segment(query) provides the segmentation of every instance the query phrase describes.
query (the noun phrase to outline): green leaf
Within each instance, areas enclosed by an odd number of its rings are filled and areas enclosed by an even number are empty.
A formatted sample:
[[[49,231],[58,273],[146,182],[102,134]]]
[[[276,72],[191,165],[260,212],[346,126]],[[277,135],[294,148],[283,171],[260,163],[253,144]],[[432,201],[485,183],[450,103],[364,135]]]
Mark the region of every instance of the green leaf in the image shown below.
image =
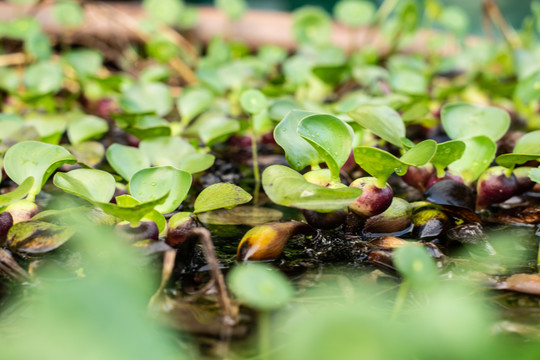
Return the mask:
[[[23,221],[12,226],[8,233],[6,245],[13,251],[22,254],[42,254],[53,250],[59,247],[72,237],[75,232],[75,228],[66,226],[61,226],[50,223],[38,221]]]
[[[53,184],[66,192],[73,194],[91,202],[109,202],[114,195],[116,188],[116,183],[114,177],[105,171],[93,169],[77,169],[64,173],[56,173],[53,179]]]
[[[299,171],[308,166],[315,166],[323,161],[316,150],[296,132],[301,120],[309,115],[313,115],[316,113],[299,110],[291,110],[285,117],[274,129],[274,137],[278,145],[279,145],[284,149],[287,161],[292,168]]]
[[[184,3],[180,0],[143,0],[143,6],[144,10],[148,13],[151,18],[162,22],[168,25],[173,25],[177,23],[184,9]]]
[[[528,133],[524,135],[519,139],[517,141],[513,150],[513,153],[520,154],[531,154],[540,155],[540,130],[536,130]]]
[[[339,210],[345,208],[353,201],[362,194],[362,190],[357,188],[348,187],[338,188],[332,188],[316,185],[309,182],[299,173],[287,167],[279,165],[271,165],[263,172],[262,181],[263,188],[270,199],[276,204],[324,212]]]
[[[45,61],[43,61],[28,66],[25,70],[24,75],[24,83],[27,90],[28,91],[33,94],[41,95],[58,92],[62,86],[63,76],[61,67],[57,64]]]
[[[222,11],[227,15],[227,17],[233,21],[237,21],[241,19],[248,8],[248,4],[247,4],[246,0],[215,0],[215,5]]]
[[[404,163],[410,166],[422,166],[428,163],[432,158],[436,152],[437,148],[437,143],[433,140],[429,139],[421,142],[417,144],[407,151],[400,159]]]
[[[34,183],[34,177],[28,177],[14,190],[8,193],[0,195],[0,212],[4,211],[9,205],[18,201],[25,197],[28,193],[32,187]],[[0,170],[1,172],[1,165]]]
[[[519,100],[522,104],[526,106],[530,105],[533,101],[537,101],[540,97],[540,71],[533,72],[534,73],[519,81],[515,89],[514,96],[515,99]]]
[[[349,73],[350,69],[349,65],[345,64],[339,64],[337,65],[326,65],[314,66],[312,69],[313,74],[321,80],[327,84],[336,85],[346,80]]]
[[[510,125],[510,115],[504,110],[493,107],[473,105],[465,103],[447,104],[442,108],[441,115],[441,119],[443,127],[449,137],[454,140],[459,139],[471,138],[477,136],[484,135],[495,141],[499,140],[506,132]]]
[[[80,79],[89,76],[97,76],[100,69],[101,69],[103,61],[103,55],[98,51],[91,49],[75,49],[63,53],[63,58],[67,64],[68,64],[74,69]]]
[[[403,147],[401,139],[405,137],[405,126],[399,114],[394,110],[388,106],[370,105],[363,105],[349,113],[352,119],[381,138],[401,148]]]
[[[208,211],[224,208],[229,209],[241,204],[251,201],[252,196],[241,188],[233,184],[227,183],[218,183],[209,186],[199,193],[194,204],[194,214],[196,214]]]
[[[161,213],[165,214],[176,210],[181,203],[186,197],[191,186],[192,178],[190,173],[168,166],[143,169],[139,171],[132,176],[129,185],[131,195],[136,199],[142,202],[151,201],[161,197],[164,191],[168,191],[169,195],[163,204],[156,206],[156,210]]]
[[[25,123],[34,127],[39,134],[42,142],[54,144],[58,144],[66,128],[69,115],[65,114],[51,114],[31,113],[26,116]]]
[[[149,213],[157,206],[165,202],[168,196],[168,191],[159,198],[151,201],[142,203],[128,195],[123,195],[116,197],[117,204],[114,204],[102,202],[97,202],[93,203],[105,212],[118,218],[128,221],[134,225],[138,224],[140,220],[144,218]]]
[[[311,144],[325,162],[330,170],[333,180],[339,181],[339,173],[340,169],[345,163],[350,155],[352,146],[353,132],[350,126],[338,118],[331,115],[319,114],[306,116],[300,121],[297,131],[300,136]]]
[[[16,144],[9,148],[4,157],[4,168],[8,176],[16,183],[20,185],[29,177],[33,177],[35,181],[29,193],[29,199],[32,200],[40,192],[42,187],[53,172],[59,167],[64,164],[72,164],[76,163],[77,159],[61,146],[47,144],[34,141],[24,141]]]
[[[334,15],[338,21],[348,27],[355,28],[367,25],[370,23],[375,13],[375,8],[372,2],[355,0],[342,0],[337,2],[334,8]]]
[[[208,109],[212,104],[214,100],[214,96],[211,91],[206,88],[198,87],[194,88],[189,88],[185,89],[177,100],[176,104],[181,116],[181,121],[184,126],[187,126],[191,120]]]
[[[30,32],[26,37],[24,41],[24,46],[25,52],[39,61],[49,59],[52,53],[50,40],[46,35],[39,31],[37,32]]]
[[[108,125],[106,121],[96,116],[88,115],[84,115],[82,116],[78,116],[72,119],[69,124],[67,130],[67,135],[71,144],[75,145],[91,140],[98,139],[108,131]]]
[[[540,167],[537,168],[533,169],[532,168],[529,172],[529,177],[531,180],[537,182],[535,183],[540,183]]]
[[[410,95],[414,95],[421,96],[426,94],[428,90],[428,79],[421,73],[417,71],[410,69],[401,69],[392,72],[389,81],[390,85],[394,91]]]
[[[401,246],[394,250],[392,256],[393,262],[399,272],[404,278],[405,281],[410,284],[413,289],[418,290],[426,290],[438,283],[438,270],[434,261],[423,246],[421,246],[416,243],[412,243],[409,245]]]
[[[228,118],[223,114],[219,113],[206,113],[197,119],[194,124],[189,127],[189,132],[197,134],[201,140],[205,143],[206,146],[211,146],[217,142],[224,141],[231,135],[239,131],[240,129],[239,121]]]
[[[118,125],[120,127],[125,131],[135,136],[140,139],[144,139],[163,136],[169,136],[171,133],[171,127],[169,122],[159,117],[151,115],[147,115],[146,113],[136,114],[115,114],[113,117]]]
[[[517,154],[511,153],[513,154],[504,154],[497,156],[496,161],[497,164],[505,167],[511,169],[513,169],[516,165],[523,164],[529,161],[540,159],[540,155],[524,154]]]
[[[326,45],[325,44],[329,44],[332,30],[332,24],[330,16],[320,7],[310,6],[304,6],[294,11],[293,16],[293,26],[292,30],[295,38],[298,43],[303,44]]]
[[[395,156],[383,150],[377,148],[364,146],[361,146],[354,148],[353,152],[356,163],[372,176],[377,178],[377,186],[381,188],[385,186],[387,180],[394,171],[401,173],[405,173],[408,167],[408,166]]]
[[[256,309],[267,311],[277,309],[287,304],[292,298],[294,294],[294,289],[285,276],[276,269],[272,268],[267,265],[256,263],[249,263],[235,266],[230,272],[228,276],[228,284],[231,290],[239,300]]]
[[[268,116],[273,120],[278,122],[283,120],[289,112],[295,109],[299,109],[301,107],[296,101],[291,98],[282,98],[274,100],[272,104],[268,108]]]
[[[455,161],[449,165],[450,172],[460,176],[469,184],[476,180],[489,166],[495,156],[497,147],[493,140],[486,136],[476,136],[468,139],[462,139],[466,146],[465,150],[462,156],[459,160]]]
[[[136,172],[142,169],[150,167],[150,162],[146,156],[137,148],[118,144],[113,144],[107,149],[106,154],[107,161],[116,172],[126,180],[129,181]]]
[[[16,92],[18,88],[20,81],[20,77],[17,71],[13,69],[5,67],[1,67],[0,70],[0,88],[11,94]]]
[[[461,141],[457,140],[452,140],[437,145],[437,149],[435,154],[430,161],[436,169],[438,178],[444,176],[444,172],[445,168],[455,161],[461,158],[465,150],[465,143]]]
[[[125,90],[119,101],[121,106],[124,111],[134,113],[153,112],[159,116],[165,116],[171,111],[173,104],[173,100],[171,96],[169,87],[161,83],[140,83],[132,86]]]
[[[265,96],[261,91],[254,89],[250,89],[243,92],[240,97],[240,102],[242,107],[244,111],[250,114],[254,114],[259,113],[264,110],[267,106],[267,100]]]
[[[177,136],[169,136],[167,137],[158,137],[141,141],[139,148],[142,154],[147,157],[152,165],[157,166],[172,166],[178,169],[193,173],[205,170],[213,164],[214,156],[209,154],[197,153],[194,147],[185,140]]]
[[[59,23],[64,26],[71,27],[76,27],[82,25],[84,22],[84,12],[82,8],[77,1],[73,1],[61,0],[54,3],[52,9],[55,20]]]

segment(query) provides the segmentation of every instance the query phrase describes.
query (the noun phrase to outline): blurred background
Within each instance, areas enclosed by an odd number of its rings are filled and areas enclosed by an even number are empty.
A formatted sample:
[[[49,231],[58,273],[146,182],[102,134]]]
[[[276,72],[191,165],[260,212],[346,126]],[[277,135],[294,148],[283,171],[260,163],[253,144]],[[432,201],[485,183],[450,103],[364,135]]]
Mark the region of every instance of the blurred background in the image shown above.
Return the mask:
[[[313,5],[320,6],[331,12],[335,4],[339,0],[313,0],[309,1],[305,0],[247,0],[251,8],[279,10],[284,11],[291,11],[304,5]],[[531,4],[533,0],[495,0],[507,20],[515,27],[520,27],[521,23],[526,16],[531,13]],[[481,10],[482,0],[440,0],[445,5],[453,5],[461,7],[469,14],[471,21],[470,32],[475,33],[482,33]],[[202,5],[212,5],[214,0],[188,0],[186,3]],[[384,1],[382,0],[369,0],[378,6]],[[424,1],[418,0],[419,4]],[[478,18],[478,22],[473,20]]]

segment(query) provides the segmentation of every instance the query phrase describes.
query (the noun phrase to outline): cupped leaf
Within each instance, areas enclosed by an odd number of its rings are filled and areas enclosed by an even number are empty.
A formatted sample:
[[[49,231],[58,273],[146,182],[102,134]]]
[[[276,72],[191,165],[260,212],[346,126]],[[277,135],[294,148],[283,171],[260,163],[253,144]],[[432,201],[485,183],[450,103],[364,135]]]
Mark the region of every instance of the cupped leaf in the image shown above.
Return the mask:
[[[519,139],[517,141],[513,150],[513,153],[520,154],[529,154],[540,155],[540,130],[536,130],[528,133],[524,135]]]
[[[384,188],[387,180],[394,171],[398,171],[399,173],[403,173],[407,171],[408,165],[405,164],[399,159],[393,155],[383,150],[376,148],[364,146],[361,146],[354,148],[353,152],[356,163],[372,176],[377,178],[377,186],[380,188]]]
[[[496,159],[497,164],[507,168],[512,169],[517,165],[523,164],[529,161],[536,160],[540,159],[540,155],[526,154],[517,154],[511,153],[513,154],[505,154],[499,155]]]
[[[437,148],[437,143],[433,140],[428,139],[421,142],[417,144],[407,151],[400,159],[404,163],[411,166],[422,166],[429,162],[432,158],[436,152]]]
[[[334,7],[334,15],[339,22],[349,27],[355,28],[367,25],[370,23],[375,13],[375,8],[372,2],[355,0],[339,0]]]
[[[292,31],[297,42],[301,44],[308,44],[323,45],[329,43],[332,30],[332,23],[330,17],[322,8],[313,6],[305,6],[293,12],[293,26]]]
[[[200,153],[195,153],[188,155],[181,161],[175,166],[180,170],[186,171],[191,174],[193,174],[204,171],[212,166],[215,160],[215,156],[210,154]]]
[[[317,152],[309,142],[304,139],[297,133],[297,129],[301,120],[306,117],[316,113],[300,110],[291,110],[285,117],[274,129],[274,137],[278,145],[279,145],[284,149],[287,161],[292,168],[299,171],[308,166],[315,166],[323,161]]]
[[[129,181],[134,174],[138,171],[145,168],[150,167],[150,161],[141,152],[138,148],[117,144],[113,144],[107,149],[106,154],[107,161],[116,172],[126,180]]]
[[[143,216],[140,220],[144,220],[144,219],[153,221],[157,226],[160,234],[165,228],[167,223],[163,215],[155,209],[152,209]],[[116,198],[117,204],[118,206],[123,208],[130,207],[135,207],[144,204],[135,198],[129,195],[123,195]],[[132,225],[134,225],[138,222],[128,219],[124,219],[132,222]]]
[[[135,113],[148,112],[153,112],[159,116],[163,116],[169,113],[173,105],[173,101],[169,89],[165,84],[159,83],[139,83],[128,88],[120,99],[120,106],[127,112]]]
[[[199,193],[194,204],[194,213],[196,214],[204,212],[223,208],[228,209],[251,201],[252,196],[240,187],[229,183],[218,183],[209,186]]]
[[[340,168],[344,165],[350,155],[352,146],[353,132],[350,126],[343,121],[331,115],[319,114],[306,116],[300,121],[297,131],[299,135],[313,146],[320,156],[325,162],[330,170],[332,176],[332,180],[338,181]]]
[[[121,113],[112,115],[117,125],[125,131],[135,136],[140,139],[143,139],[161,136],[169,136],[171,133],[170,123],[162,118],[145,113]]]
[[[257,263],[252,263],[235,266],[228,275],[228,283],[231,290],[239,300],[256,309],[268,311],[279,308],[287,304],[292,298],[294,294],[294,289],[285,276],[277,270],[265,265]]]
[[[493,140],[486,136],[476,136],[468,139],[462,139],[466,146],[464,153],[460,159],[451,163],[448,167],[451,173],[461,176],[465,182],[469,184],[476,180],[489,166],[495,156],[497,147]]]
[[[462,157],[466,147],[464,142],[459,140],[453,140],[438,144],[434,155],[430,161],[436,169],[438,178],[444,176],[444,172],[445,168],[455,161]]]
[[[263,188],[270,199],[276,204],[323,212],[338,210],[345,208],[353,201],[362,194],[362,190],[357,188],[348,187],[338,188],[329,188],[313,184],[309,182],[299,173],[287,167],[279,165],[271,165],[263,173],[262,180]]]
[[[23,141],[12,146],[6,153],[4,159],[4,168],[8,176],[16,183],[20,185],[29,177],[33,177],[35,180],[28,196],[31,201],[38,194],[45,183],[55,170],[63,164],[73,164],[77,162],[76,158],[61,146],[47,144],[35,141]]]
[[[150,201],[142,203],[128,195],[123,195],[116,197],[117,204],[101,202],[95,202],[94,204],[108,214],[129,222],[137,226],[141,219],[145,217],[149,213],[158,205],[162,204],[168,198],[168,192],[165,192],[160,198]]]
[[[224,141],[231,135],[239,131],[240,129],[239,121],[228,118],[224,115],[219,113],[212,113],[210,114],[205,114],[198,118],[193,125],[190,126],[189,131],[198,135],[201,140],[208,146],[211,146],[217,142]]]
[[[209,89],[201,87],[189,88],[184,90],[176,103],[181,116],[181,121],[184,126],[187,126],[191,120],[209,108],[212,104],[214,97],[212,93]]]
[[[259,90],[254,89],[250,89],[245,91],[241,94],[240,101],[243,110],[250,114],[254,114],[259,113],[264,110],[267,106],[267,100],[265,95]]]
[[[109,202],[114,195],[116,187],[116,182],[113,176],[105,171],[93,169],[76,169],[65,173],[56,173],[53,179],[53,183],[58,187],[66,192],[73,194],[91,202]]]
[[[405,126],[403,121],[398,113],[390,107],[383,105],[363,105],[348,113],[352,119],[381,138],[401,148],[403,147],[401,139],[405,137]]]
[[[28,177],[23,181],[17,189],[5,194],[0,195],[0,212],[4,211],[6,207],[13,203],[14,203],[23,198],[27,195],[31,188],[34,182],[34,177]],[[1,166],[0,167],[0,171],[2,171]]]
[[[510,125],[510,116],[506,111],[499,108],[494,107],[474,105],[465,103],[447,104],[442,108],[441,115],[441,119],[443,127],[449,137],[454,140],[461,139],[470,138],[483,135],[494,141],[499,140],[506,132]]]
[[[59,114],[47,114],[33,113],[27,115],[25,119],[26,125],[30,125],[36,129],[40,137],[41,142],[45,142],[51,144],[58,144],[66,128],[68,121],[68,116]]]
[[[185,198],[191,186],[192,178],[190,173],[180,170],[170,166],[157,167],[144,169],[139,171],[133,175],[130,181],[129,187],[131,195],[136,199],[142,202],[154,200],[162,196],[164,190],[169,190],[169,195],[164,203],[155,207],[157,211],[163,214],[174,211],[181,203]]]
[[[67,135],[71,144],[76,145],[86,141],[98,139],[104,134],[108,131],[108,125],[106,121],[96,116],[88,115],[73,118],[68,126],[67,131]]]
[[[13,251],[22,254],[42,254],[54,250],[66,242],[75,232],[75,228],[66,226],[61,226],[45,222],[37,221],[24,221],[13,225],[9,231],[7,237],[7,246]]]

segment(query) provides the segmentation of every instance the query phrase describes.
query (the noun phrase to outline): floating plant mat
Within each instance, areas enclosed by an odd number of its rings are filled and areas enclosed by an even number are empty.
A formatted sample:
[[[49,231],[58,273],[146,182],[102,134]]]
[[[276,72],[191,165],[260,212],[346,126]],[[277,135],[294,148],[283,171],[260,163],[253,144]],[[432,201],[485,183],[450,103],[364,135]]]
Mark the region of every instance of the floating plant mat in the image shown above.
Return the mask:
[[[88,359],[228,358],[233,359],[412,359],[529,358],[540,351],[539,303],[540,171],[539,34],[540,12],[536,2],[521,31],[513,32],[492,0],[484,2],[484,13],[506,40],[477,38],[472,46],[467,35],[469,20],[465,11],[433,1],[386,0],[379,9],[364,1],[340,0],[333,19],[317,7],[302,7],[270,32],[287,31],[296,49],[237,41],[261,30],[256,12],[247,14],[244,0],[216,1],[217,9],[196,9],[178,0],[145,0],[135,19],[114,6],[63,1],[30,3],[11,13],[2,9],[17,7],[18,0],[0,4],[0,16],[19,14],[0,24],[0,348],[5,359],[47,358],[78,359],[83,348]],[[220,11],[224,23],[212,20],[221,35],[201,44],[196,41],[198,10],[203,20]],[[106,44],[84,32],[95,18],[102,24],[121,23],[126,36],[108,33]],[[45,31],[51,22],[65,35],[50,40]],[[420,37],[421,51],[407,46]],[[425,33],[420,27],[428,24],[438,31]]]

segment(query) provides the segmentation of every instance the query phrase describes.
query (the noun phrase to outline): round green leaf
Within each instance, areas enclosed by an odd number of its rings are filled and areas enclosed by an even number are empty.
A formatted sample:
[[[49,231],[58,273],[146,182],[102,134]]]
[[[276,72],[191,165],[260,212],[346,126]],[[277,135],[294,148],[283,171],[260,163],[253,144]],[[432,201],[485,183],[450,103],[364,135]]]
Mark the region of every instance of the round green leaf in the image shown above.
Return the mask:
[[[184,3],[180,0],[143,0],[143,6],[144,10],[149,14],[151,18],[162,22],[168,25],[173,25],[177,23],[184,9]]]
[[[257,309],[266,311],[276,309],[281,307],[288,303],[292,298],[294,294],[294,289],[285,276],[275,269],[263,264],[255,263],[236,265],[231,271],[228,276],[228,284],[231,290],[239,300]]]
[[[45,61],[43,61],[28,66],[25,70],[24,77],[24,81],[27,91],[33,94],[42,95],[51,93],[55,93],[60,90],[62,86],[63,76],[61,67],[57,64]]]
[[[287,161],[292,168],[299,171],[308,166],[315,166],[323,161],[315,149],[304,139],[297,133],[297,131],[300,121],[307,116],[315,114],[312,112],[297,110],[291,110],[285,117],[274,129],[274,137],[278,145],[279,145],[284,149]]]
[[[103,60],[103,55],[99,52],[95,50],[91,49],[75,49],[70,51],[63,53],[63,58],[75,71],[79,77],[85,77],[91,75],[96,76],[102,66]]]
[[[520,154],[531,154],[540,155],[540,130],[536,130],[528,133],[524,135],[517,141],[513,150],[513,153]]]
[[[332,23],[330,17],[322,8],[313,6],[304,6],[293,13],[293,33],[297,42],[301,44],[311,44],[320,45],[329,44],[332,30]]]
[[[476,180],[489,166],[495,156],[497,147],[493,140],[486,136],[477,136],[463,140],[466,146],[462,157],[449,165],[450,172],[460,176],[469,184]]]
[[[446,167],[455,161],[462,157],[465,150],[465,143],[461,141],[457,140],[453,140],[438,144],[435,154],[430,161],[436,169],[438,177],[444,176],[444,171]]]
[[[356,163],[372,176],[377,178],[377,185],[382,189],[385,185],[387,180],[393,172],[397,170],[401,173],[404,173],[407,169],[409,167],[393,155],[383,150],[377,148],[364,146],[355,147],[353,152]]]
[[[381,138],[399,147],[403,147],[401,140],[401,138],[405,137],[405,126],[399,114],[394,110],[388,106],[372,105],[363,105],[348,113],[352,119]]]
[[[421,142],[417,144],[406,152],[400,159],[404,163],[411,166],[423,166],[431,160],[435,153],[437,149],[437,143],[433,140],[429,139]]]
[[[20,185],[29,177],[33,177],[35,181],[29,193],[29,197],[32,198],[40,192],[42,187],[55,170],[63,164],[72,164],[76,163],[77,159],[61,146],[47,144],[34,141],[24,141],[16,144],[9,148],[4,157],[4,168],[8,176],[16,183]]]
[[[75,1],[62,0],[54,3],[53,6],[53,16],[57,22],[64,26],[76,27],[82,25],[84,22],[84,12],[80,4]]]
[[[138,171],[145,168],[150,167],[150,161],[141,152],[138,148],[117,144],[113,144],[107,149],[106,154],[107,161],[116,172],[126,180],[129,181],[133,175]]]
[[[154,200],[162,196],[164,190],[169,190],[169,195],[164,203],[155,207],[158,212],[165,214],[174,211],[186,197],[191,185],[192,179],[190,173],[168,166],[143,169],[139,171],[132,176],[129,185],[131,195],[136,199],[142,202]]]
[[[173,102],[170,92],[169,87],[161,83],[139,83],[130,87],[125,91],[120,99],[120,105],[124,111],[132,113],[139,113],[152,112],[159,116],[163,116],[168,114],[172,108]]]
[[[211,91],[205,88],[198,87],[196,88],[189,88],[185,89],[177,100],[176,104],[181,115],[183,126],[187,126],[191,120],[209,108],[212,104],[214,100],[214,97]]]
[[[262,179],[262,184],[266,194],[276,204],[323,212],[327,212],[345,208],[358,197],[362,194],[362,190],[354,187],[332,188],[320,186],[309,182],[299,173],[287,167],[279,165],[271,165],[263,172]]]
[[[128,195],[123,195],[116,197],[117,204],[101,202],[95,202],[94,204],[108,214],[129,222],[133,224],[138,224],[140,220],[153,211],[156,206],[163,203],[168,196],[168,192],[165,192],[160,198],[150,201],[142,203]],[[149,215],[150,217],[154,217],[153,215]]]
[[[452,139],[463,139],[483,135],[488,137],[494,141],[499,140],[506,132],[510,125],[510,115],[504,110],[493,107],[473,105],[465,103],[447,104],[442,108],[441,115],[441,119],[443,127],[447,134]]]
[[[353,132],[350,126],[335,116],[322,114],[307,115],[300,121],[297,131],[299,135],[313,146],[321,158],[324,160],[331,172],[333,180],[339,180],[339,173],[340,169],[345,163],[350,155],[352,146]]]
[[[224,208],[229,209],[241,204],[251,201],[252,196],[240,187],[229,183],[218,183],[209,186],[199,193],[194,204],[194,213],[196,214],[208,211]]]
[[[267,107],[267,100],[265,96],[261,91],[254,89],[250,89],[245,91],[241,94],[240,101],[242,107],[244,111],[248,113],[253,114],[259,113]]]
[[[247,4],[246,0],[215,0],[216,6],[228,16],[232,21],[237,21],[241,19],[248,8],[248,4]]]
[[[69,139],[70,143],[76,145],[83,142],[91,140],[98,139],[104,134],[108,131],[108,125],[106,121],[96,116],[88,115],[85,115],[76,117],[70,121],[67,130],[67,135]]]
[[[375,12],[375,7],[371,2],[358,0],[341,0],[334,6],[334,15],[339,22],[349,27],[355,28],[361,26],[368,25],[371,21]]]
[[[66,192],[73,194],[91,202],[109,202],[114,195],[116,188],[116,182],[113,176],[105,171],[93,169],[76,169],[65,173],[59,173],[55,174],[53,181],[55,185]]]
[[[34,183],[34,177],[29,177],[23,181],[16,189],[8,193],[0,195],[0,212],[4,211],[6,207],[15,202],[25,197],[28,193],[32,187]],[[0,167],[0,171],[2,171],[2,165]],[[1,165],[1,160],[0,164]]]

